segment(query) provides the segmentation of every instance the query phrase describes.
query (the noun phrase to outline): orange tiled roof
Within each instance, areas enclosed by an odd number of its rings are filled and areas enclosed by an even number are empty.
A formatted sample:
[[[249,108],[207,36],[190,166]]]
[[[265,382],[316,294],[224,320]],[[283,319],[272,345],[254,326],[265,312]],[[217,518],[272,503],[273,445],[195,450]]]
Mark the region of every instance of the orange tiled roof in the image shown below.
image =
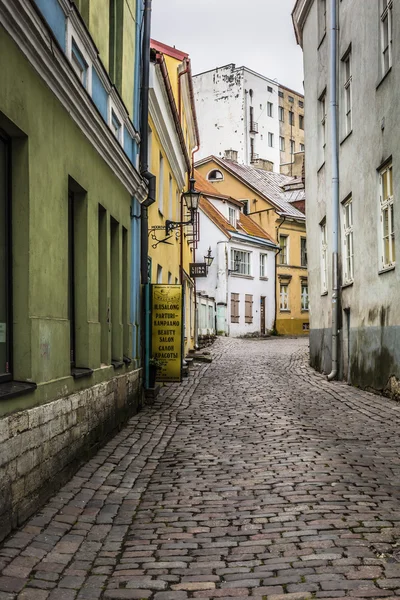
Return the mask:
[[[240,214],[240,219],[238,224],[241,229],[248,235],[253,236],[260,238],[265,239],[274,243],[276,243],[274,239],[262,228],[249,217],[244,214]]]
[[[203,196],[200,196],[200,207],[202,210],[227,237],[231,238],[232,233],[236,233],[236,230],[222,214],[214,207],[212,203]]]
[[[243,202],[232,197],[219,193],[216,187],[205,178],[199,171],[195,170],[195,174],[194,176],[196,181],[195,188],[199,191],[207,195],[229,201],[236,206],[241,207],[243,206]]]

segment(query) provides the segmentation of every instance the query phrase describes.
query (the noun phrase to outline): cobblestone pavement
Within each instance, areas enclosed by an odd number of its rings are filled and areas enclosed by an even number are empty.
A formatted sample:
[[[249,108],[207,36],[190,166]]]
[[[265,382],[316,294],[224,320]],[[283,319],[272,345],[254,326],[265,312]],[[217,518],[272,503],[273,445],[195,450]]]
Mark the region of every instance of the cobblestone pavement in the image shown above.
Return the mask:
[[[215,359],[212,365],[199,365],[183,384],[166,387],[155,405],[144,409],[78,473],[44,508],[0,547],[0,600],[120,600],[127,599],[184,600],[188,598],[274,600],[299,600],[311,598],[400,598],[400,454],[398,441],[400,405],[340,383],[329,383],[306,365],[307,340],[273,339],[266,341],[221,339],[214,348]]]

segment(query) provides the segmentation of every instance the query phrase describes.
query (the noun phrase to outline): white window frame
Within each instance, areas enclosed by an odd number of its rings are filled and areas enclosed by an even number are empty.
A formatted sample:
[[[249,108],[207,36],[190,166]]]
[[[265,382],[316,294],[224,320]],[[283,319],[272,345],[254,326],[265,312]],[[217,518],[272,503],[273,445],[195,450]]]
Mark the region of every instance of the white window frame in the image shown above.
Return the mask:
[[[323,163],[325,160],[326,136],[326,124],[327,120],[326,103],[326,89],[322,94],[319,99],[320,115],[320,136],[321,146],[323,158]]]
[[[268,132],[268,146],[272,148],[274,147],[274,134],[272,132]]]
[[[344,275],[343,279],[345,284],[353,282],[354,278],[354,252],[353,229],[354,225],[353,214],[353,201],[351,195],[343,204],[343,235]]]
[[[328,282],[327,278],[328,272],[328,253],[327,234],[327,230],[326,219],[320,223],[321,249],[321,294],[326,294],[328,291]]]
[[[273,117],[273,103],[268,101],[267,104],[267,113],[268,117],[274,118]]]
[[[380,232],[381,270],[392,268],[396,265],[395,256],[395,242],[394,219],[394,205],[393,182],[392,161],[379,171],[380,202],[380,221],[381,225]],[[386,178],[387,195],[384,198],[384,178]],[[385,217],[387,214],[387,233],[385,230]]]
[[[290,142],[290,153],[291,155],[295,154],[295,140],[291,139]]]
[[[228,219],[230,224],[235,228],[236,228],[237,220],[237,216],[236,211],[234,208],[230,207],[228,207]]]
[[[161,214],[164,214],[164,158],[161,152],[159,152],[159,160],[158,183],[158,209]]]
[[[281,136],[280,137],[280,150],[281,152],[285,152],[285,138]]]
[[[283,123],[284,121],[285,110],[284,107],[280,106],[278,107],[279,117],[279,121]]]
[[[381,22],[381,55],[382,73],[383,77],[391,68],[392,64],[393,29],[393,16],[392,12],[393,8],[393,0],[382,0],[381,7],[380,24]]]
[[[231,248],[230,259],[231,267],[229,269],[237,275],[252,276],[251,262],[252,262],[251,258],[252,252]],[[240,260],[239,265],[239,270],[235,272],[235,261],[237,254]]]
[[[352,74],[351,55],[350,50],[342,60],[343,66],[343,77],[344,99],[344,132],[347,136],[352,130]]]
[[[92,94],[92,72],[93,64],[91,59],[82,42],[79,37],[77,32],[72,24],[71,19],[67,19],[66,36],[66,54],[76,74],[76,70],[73,64],[73,43],[75,44],[78,50],[85,62],[87,66],[86,73],[86,85],[81,81],[82,84],[90,95]]]
[[[266,279],[268,275],[268,254],[260,253],[260,278]]]
[[[304,311],[309,311],[309,299],[308,282],[306,281],[302,281],[301,284],[301,310]]]
[[[124,123],[123,118],[110,95],[108,98],[108,124],[113,134],[122,146],[123,143]],[[120,126],[118,131],[118,135],[115,134],[112,123],[113,123],[113,113],[120,124]]]
[[[280,283],[280,311],[283,312],[289,312],[290,310],[289,293],[289,283]]]
[[[280,234],[279,237],[279,242],[280,248],[285,250],[285,254],[286,255],[282,254],[282,249],[279,254],[280,256],[280,265],[289,265],[289,235],[285,234]],[[285,239],[286,241],[283,247],[280,240]],[[286,259],[283,263],[283,258],[287,258]]]

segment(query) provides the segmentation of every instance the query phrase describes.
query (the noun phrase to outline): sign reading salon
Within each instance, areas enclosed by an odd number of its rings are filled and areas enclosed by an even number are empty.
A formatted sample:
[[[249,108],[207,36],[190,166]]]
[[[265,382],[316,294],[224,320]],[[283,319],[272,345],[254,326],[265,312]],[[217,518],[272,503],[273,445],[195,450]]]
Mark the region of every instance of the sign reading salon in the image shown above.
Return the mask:
[[[152,356],[158,359],[162,364],[161,370],[157,373],[157,381],[170,382],[180,382],[182,375],[182,316],[183,312],[182,291],[182,285],[172,285],[152,284]]]

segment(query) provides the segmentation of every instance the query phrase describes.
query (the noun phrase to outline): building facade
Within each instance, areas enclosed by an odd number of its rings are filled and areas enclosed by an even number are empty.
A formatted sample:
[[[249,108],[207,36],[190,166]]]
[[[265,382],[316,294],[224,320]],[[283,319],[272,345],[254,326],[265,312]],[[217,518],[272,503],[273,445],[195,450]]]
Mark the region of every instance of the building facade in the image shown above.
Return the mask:
[[[217,192],[239,200],[244,206],[244,212],[278,244],[279,251],[276,255],[276,282],[275,317],[274,328],[277,333],[296,335],[308,334],[309,320],[307,261],[306,216],[300,209],[305,204],[304,190],[291,190],[291,186],[301,188],[301,181],[289,177],[250,166],[242,165],[229,159],[212,156],[197,162],[197,169],[208,182],[212,184]]]
[[[311,364],[319,370],[342,378],[355,385],[384,392],[399,398],[400,361],[398,340],[400,316],[396,290],[400,286],[395,247],[400,225],[400,211],[397,205],[397,193],[400,188],[398,103],[400,79],[395,66],[400,55],[400,48],[394,35],[400,25],[400,16],[392,0],[359,3],[355,0],[334,3],[321,0],[297,0],[293,16],[297,38],[303,49],[304,57],[307,110],[306,145],[306,183],[308,210],[313,216],[307,220],[311,316],[310,351]],[[335,348],[338,352],[337,371],[334,364]],[[330,46],[336,45],[337,52],[330,54]],[[336,176],[337,166],[339,175],[338,188]]]
[[[276,82],[245,67],[236,67],[233,63],[197,75],[193,77],[197,111],[202,142],[198,158],[202,159],[210,155],[224,157],[227,150],[234,150],[237,162],[247,165],[255,164],[258,160],[269,161],[271,170],[279,172],[281,164],[291,162],[295,152],[304,151],[304,97],[280,85]]]
[[[182,222],[190,220],[181,194],[188,189],[192,168],[192,153],[199,143],[199,139],[193,93],[189,56],[185,53],[156,41],[151,40],[150,94],[149,99],[149,163],[151,172],[155,174],[157,179],[156,202],[149,208],[149,238],[150,282],[162,284],[181,284],[183,288],[184,314],[184,356],[195,346],[195,284],[189,273],[189,263],[193,262],[193,258],[199,235],[197,220],[191,225],[177,227],[167,234],[165,230],[166,221]]]
[[[200,204],[200,227],[201,235],[197,254],[202,262],[207,254],[211,254],[214,259],[207,271],[207,277],[197,279],[197,291],[200,310],[208,304],[208,315],[207,330],[212,328],[210,300],[215,302],[215,323],[214,328],[217,334],[235,337],[267,334],[274,328],[275,310],[275,253],[279,248],[270,235],[243,213],[243,203],[228,196],[218,194],[209,183],[197,173],[196,178],[196,187],[203,192]],[[199,333],[204,335],[204,319],[202,318]]]
[[[132,208],[146,198],[147,189],[135,166],[139,134],[134,125],[136,2],[113,3],[82,0],[77,4],[68,0],[0,1],[0,69],[3,77],[0,92],[0,450],[0,531],[4,534],[28,517],[77,465],[80,457],[98,444],[141,405],[137,306],[132,300],[132,264],[139,251],[139,240],[132,236]]]

